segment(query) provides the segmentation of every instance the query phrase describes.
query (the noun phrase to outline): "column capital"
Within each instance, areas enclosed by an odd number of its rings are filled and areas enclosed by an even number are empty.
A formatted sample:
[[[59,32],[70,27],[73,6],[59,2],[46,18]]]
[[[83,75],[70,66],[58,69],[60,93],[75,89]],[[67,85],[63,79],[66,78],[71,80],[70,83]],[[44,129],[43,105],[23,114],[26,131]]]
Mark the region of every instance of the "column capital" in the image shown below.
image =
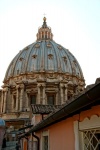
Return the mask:
[[[64,88],[68,88],[68,85],[67,84],[63,85],[66,87]]]
[[[61,82],[60,84],[60,88],[63,88],[64,86]]]
[[[22,89],[24,89],[24,84],[21,84],[20,87]]]
[[[44,83],[39,83],[38,82],[37,87],[42,87],[40,86],[44,87],[47,85]]]
[[[41,84],[43,85],[41,86],[46,87],[46,84],[44,83]]]
[[[41,85],[39,82],[37,85],[38,88],[42,86]]]
[[[16,89],[17,89],[21,86],[18,85],[16,85]]]
[[[8,90],[8,87],[7,87],[2,90],[5,92],[9,91]]]

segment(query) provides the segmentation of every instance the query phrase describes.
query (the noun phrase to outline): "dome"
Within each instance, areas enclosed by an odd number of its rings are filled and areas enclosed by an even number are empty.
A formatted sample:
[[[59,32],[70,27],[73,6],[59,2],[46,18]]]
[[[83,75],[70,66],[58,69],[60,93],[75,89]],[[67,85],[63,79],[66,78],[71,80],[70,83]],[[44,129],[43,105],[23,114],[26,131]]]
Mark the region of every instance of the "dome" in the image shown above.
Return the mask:
[[[5,126],[5,121],[4,120],[0,118],[0,126]]]
[[[59,72],[66,73],[78,76],[81,78],[83,78],[83,75],[80,67],[79,64],[74,56],[70,53],[68,49],[66,49],[62,46],[58,44],[53,41],[38,41],[28,46],[18,53],[11,63],[9,67],[8,68],[5,79],[7,79],[12,76],[16,76],[19,74],[25,74],[31,72],[42,72],[40,71],[49,72]]]
[[[68,49],[65,48],[61,45],[56,43],[53,39],[53,35],[51,31],[51,28],[47,26],[46,22],[46,18],[44,16],[44,21],[42,27],[41,27],[38,29],[37,38],[36,42],[33,43],[29,45],[19,52],[12,61],[7,70],[4,81],[5,82],[9,81],[10,78],[15,77],[19,75],[25,75],[35,73],[43,72],[47,73],[47,72],[67,74],[68,75],[75,76],[83,80],[84,80],[82,71],[80,66],[77,60],[71,53]]]

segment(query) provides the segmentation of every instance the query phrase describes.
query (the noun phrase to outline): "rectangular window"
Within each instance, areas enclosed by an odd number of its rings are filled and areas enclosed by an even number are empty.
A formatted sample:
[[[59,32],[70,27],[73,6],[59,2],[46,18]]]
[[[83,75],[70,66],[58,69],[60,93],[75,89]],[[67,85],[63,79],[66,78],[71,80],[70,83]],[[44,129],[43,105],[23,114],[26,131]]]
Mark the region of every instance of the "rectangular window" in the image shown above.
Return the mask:
[[[83,135],[83,136],[84,146],[83,144],[84,148],[82,149],[87,150],[100,150],[100,129],[93,129],[89,130],[84,130],[82,131]]]
[[[16,108],[16,95],[13,95],[14,104],[14,108]]]
[[[36,96],[35,95],[31,95],[30,97],[31,101],[31,104],[36,104]]]
[[[47,99],[47,104],[50,105],[54,105],[54,95],[50,95],[52,96],[48,96]]]
[[[48,136],[43,136],[43,150],[48,150]]]

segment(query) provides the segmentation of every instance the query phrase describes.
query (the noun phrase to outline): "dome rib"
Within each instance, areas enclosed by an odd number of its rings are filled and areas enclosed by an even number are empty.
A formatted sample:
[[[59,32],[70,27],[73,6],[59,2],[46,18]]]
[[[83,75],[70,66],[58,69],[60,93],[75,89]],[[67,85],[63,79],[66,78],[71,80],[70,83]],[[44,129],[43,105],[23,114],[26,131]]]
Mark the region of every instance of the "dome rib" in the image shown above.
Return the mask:
[[[41,58],[41,63],[40,61],[41,65],[41,69],[39,70],[44,71],[45,70],[45,66],[44,61],[45,60],[44,53],[45,46],[46,46],[44,41],[43,40],[42,45]]]
[[[31,44],[28,50],[26,50],[27,56],[26,54],[25,65],[25,72],[27,72],[27,68],[29,59],[30,50],[31,51],[34,44],[35,43]]]
[[[72,64],[71,61],[68,50],[63,48],[69,60],[70,65],[71,67],[70,72],[73,76]]]
[[[25,72],[28,72],[31,70],[28,71],[28,67],[30,69],[28,66],[30,60],[30,56],[35,44],[37,43],[35,41],[33,44],[32,42],[30,49],[29,47],[28,54],[26,59]]]
[[[14,70],[17,59],[22,51],[20,51],[13,59],[10,64],[6,72],[6,74],[4,80],[5,81],[9,76],[14,75]],[[13,66],[12,64],[13,62]],[[12,73],[11,71],[12,69]]]
[[[57,48],[55,46],[55,42],[51,42],[54,48],[54,50],[56,54],[57,62],[58,70],[56,71],[60,71],[61,67],[61,64],[59,54],[59,49],[57,53]]]
[[[77,69],[78,66],[78,69],[80,71],[78,71],[80,74],[80,77],[83,78],[83,74],[80,66],[77,60],[73,55],[72,53],[67,50],[68,51],[69,56],[73,58],[73,62],[75,60],[77,63],[76,62],[77,66],[77,67],[74,68]],[[64,47],[65,51],[66,51],[66,49]],[[78,75],[79,77],[79,74],[77,74]],[[71,66],[72,66],[72,65],[71,64]]]

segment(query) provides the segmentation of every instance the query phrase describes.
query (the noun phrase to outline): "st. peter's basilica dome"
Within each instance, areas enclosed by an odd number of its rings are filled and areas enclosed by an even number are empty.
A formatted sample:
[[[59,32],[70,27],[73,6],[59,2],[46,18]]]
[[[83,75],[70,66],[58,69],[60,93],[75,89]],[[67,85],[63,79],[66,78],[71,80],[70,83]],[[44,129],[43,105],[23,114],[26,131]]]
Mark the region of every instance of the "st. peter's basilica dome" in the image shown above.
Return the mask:
[[[50,27],[48,27],[46,22],[46,18],[44,17],[43,22],[43,24],[38,30],[37,36],[37,40],[33,43],[27,46],[17,54],[13,60],[11,62],[7,70],[4,80],[4,85],[3,85],[1,90],[0,91],[0,117],[6,121],[6,124],[8,128],[7,132],[10,131],[10,127],[12,126],[15,131],[21,128],[25,125],[30,123],[30,116],[32,115],[31,110],[37,110],[38,112],[33,113],[33,114],[38,113],[44,113],[39,111],[43,106],[44,109],[44,107],[48,108],[47,113],[49,109],[53,108],[56,109],[60,106],[68,102],[69,103],[70,102],[72,97],[77,95],[82,91],[84,90],[85,83],[81,68],[78,62],[68,49],[65,48],[61,45],[56,43],[53,39],[53,35]],[[9,133],[8,132],[9,139],[11,138]],[[49,114],[52,111],[50,110]]]
[[[5,83],[11,84],[10,79],[14,78],[16,82],[17,79],[15,78],[21,75],[21,80],[26,80],[25,75],[28,77],[29,74],[33,75],[37,74],[39,75],[42,71],[45,75],[45,80],[47,76],[47,73],[55,74],[57,73],[60,75],[64,75],[64,74],[69,77],[69,76],[79,78],[80,80],[84,80],[82,71],[78,62],[74,56],[73,56],[69,50],[65,48],[61,45],[57,44],[53,39],[53,35],[51,31],[51,28],[47,26],[46,22],[46,18],[44,16],[44,21],[42,27],[38,29],[37,38],[36,42],[33,43],[29,45],[19,52],[12,61],[7,70],[4,82]]]
[[[6,120],[11,119],[22,119],[24,120],[25,118],[29,119],[30,109],[31,104],[38,105],[61,105],[65,103],[70,100],[70,98],[84,90],[84,87],[85,83],[81,68],[78,62],[68,49],[65,48],[61,45],[56,43],[53,39],[53,35],[50,27],[48,27],[46,22],[46,18],[44,16],[43,20],[43,24],[38,30],[37,36],[37,40],[33,43],[27,46],[16,55],[15,57],[11,62],[7,70],[4,80],[4,85],[1,87],[3,88],[0,92],[0,104],[1,106],[0,111],[2,114],[2,118]]]

